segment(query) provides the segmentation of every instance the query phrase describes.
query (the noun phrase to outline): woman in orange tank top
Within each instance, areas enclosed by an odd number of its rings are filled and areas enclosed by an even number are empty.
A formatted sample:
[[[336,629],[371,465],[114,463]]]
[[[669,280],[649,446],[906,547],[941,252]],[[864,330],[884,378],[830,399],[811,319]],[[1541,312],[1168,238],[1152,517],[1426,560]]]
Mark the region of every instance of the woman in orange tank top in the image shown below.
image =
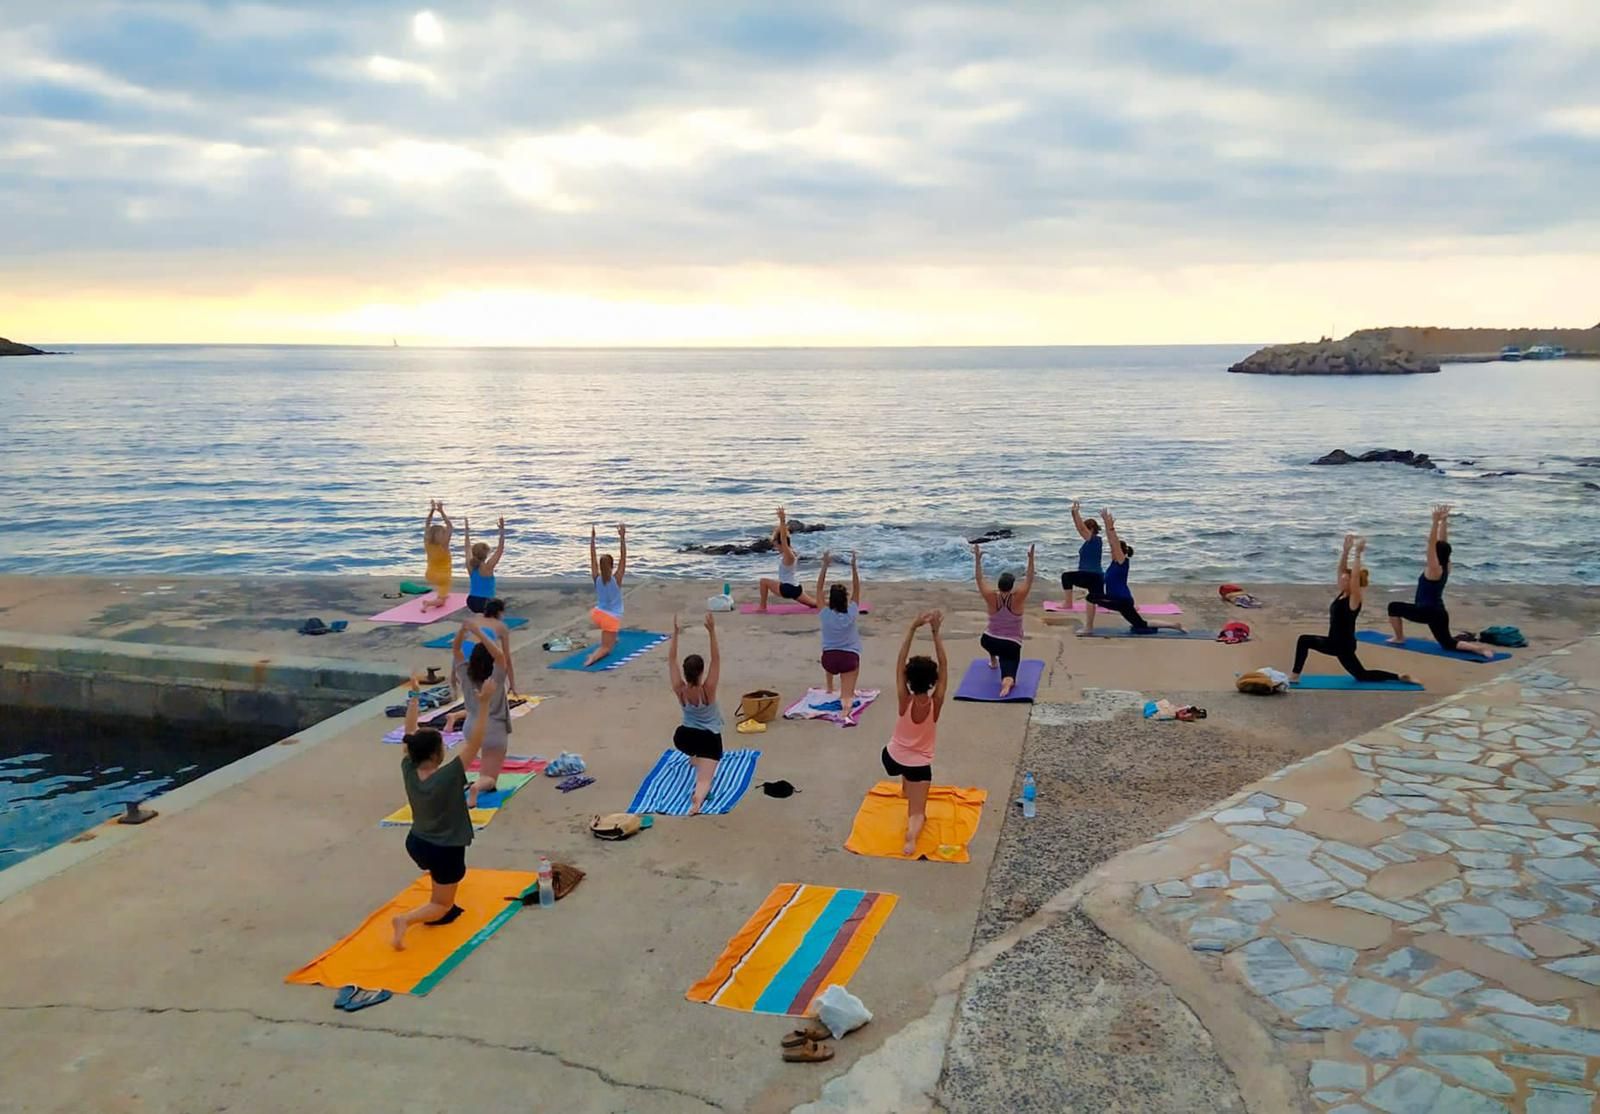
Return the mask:
[[[931,783],[938,720],[945,700],[948,670],[946,654],[941,634],[942,613],[936,610],[919,615],[908,628],[897,656],[898,715],[892,737],[880,756],[886,773],[902,778],[902,792],[908,803],[908,821],[903,853],[912,857],[925,822],[928,793]],[[919,626],[930,626],[937,661],[922,655],[910,657],[910,649]]]

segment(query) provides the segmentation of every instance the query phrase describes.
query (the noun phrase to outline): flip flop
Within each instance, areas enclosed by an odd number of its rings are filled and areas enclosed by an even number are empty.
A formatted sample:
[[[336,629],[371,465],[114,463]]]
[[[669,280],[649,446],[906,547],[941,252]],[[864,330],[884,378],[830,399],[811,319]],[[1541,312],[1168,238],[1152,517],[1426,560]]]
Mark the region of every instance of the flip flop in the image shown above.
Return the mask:
[[[393,996],[391,991],[386,990],[361,990],[342,1008],[347,1012],[354,1012],[380,1004],[389,1000]]]
[[[334,1001],[334,1008],[342,1010],[346,1008],[351,1000],[356,994],[359,988],[352,984],[343,986],[339,991]]]
[[[781,1044],[784,1049],[799,1048],[809,1042],[823,1041],[832,1037],[831,1031],[819,1021],[813,1020],[804,1028],[793,1030],[782,1038]]]
[[[782,1053],[782,1059],[788,1062],[803,1063],[823,1062],[832,1059],[834,1051],[831,1045],[821,1043],[808,1039],[804,1043],[796,1047],[785,1048]]]

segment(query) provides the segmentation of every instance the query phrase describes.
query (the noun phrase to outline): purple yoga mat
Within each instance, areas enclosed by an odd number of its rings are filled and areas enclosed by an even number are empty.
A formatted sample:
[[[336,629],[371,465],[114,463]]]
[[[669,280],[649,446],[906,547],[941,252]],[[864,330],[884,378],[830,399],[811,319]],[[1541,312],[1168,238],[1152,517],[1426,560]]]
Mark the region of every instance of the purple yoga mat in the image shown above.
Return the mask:
[[[1167,615],[1179,615],[1183,614],[1181,607],[1174,603],[1157,603],[1146,605],[1142,604],[1136,605],[1141,614],[1162,616]],[[1084,613],[1086,609],[1083,601],[1079,598],[1070,609],[1063,607],[1059,601],[1050,600],[1043,603],[1043,609],[1048,612],[1061,613]]]
[[[999,694],[1001,677],[999,668],[990,669],[987,657],[972,661],[954,696],[955,700],[986,702],[1034,702],[1045,666],[1043,660],[1025,659],[1020,663],[1016,682],[1010,694],[1002,700]]]
[[[759,609],[759,605],[755,603],[747,603],[740,605],[739,610],[741,614],[771,614],[782,615],[805,614],[817,614],[817,610],[795,603],[786,601],[779,603],[769,603],[767,610],[763,613]],[[859,613],[864,614],[870,613],[870,605],[864,603],[859,606]]]

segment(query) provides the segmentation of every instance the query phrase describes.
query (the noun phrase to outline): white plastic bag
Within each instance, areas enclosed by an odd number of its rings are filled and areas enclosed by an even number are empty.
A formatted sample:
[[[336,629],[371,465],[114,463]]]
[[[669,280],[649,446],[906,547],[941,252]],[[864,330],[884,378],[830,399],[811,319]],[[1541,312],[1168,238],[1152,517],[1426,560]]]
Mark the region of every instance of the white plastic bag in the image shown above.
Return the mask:
[[[873,1017],[862,1001],[838,984],[829,984],[817,1000],[817,1017],[830,1031],[835,1039],[839,1039],[870,1021]]]
[[[730,612],[734,610],[734,602],[731,596],[720,593],[707,598],[706,607],[709,612]]]

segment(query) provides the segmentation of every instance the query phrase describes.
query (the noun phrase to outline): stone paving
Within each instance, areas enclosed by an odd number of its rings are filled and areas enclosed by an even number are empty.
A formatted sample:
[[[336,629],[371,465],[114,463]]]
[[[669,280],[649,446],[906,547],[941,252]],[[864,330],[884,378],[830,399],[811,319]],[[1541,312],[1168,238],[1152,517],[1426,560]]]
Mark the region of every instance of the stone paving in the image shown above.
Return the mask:
[[[1249,1008],[1304,1083],[1307,1109],[1340,1113],[1525,1110],[1533,1114],[1593,1112],[1600,1089],[1600,689],[1600,638],[1591,638],[1277,773],[1215,809],[1170,830],[1147,850],[1173,866],[1139,890],[1135,906],[1151,926],[1182,943],[1207,970],[1244,988]]]

